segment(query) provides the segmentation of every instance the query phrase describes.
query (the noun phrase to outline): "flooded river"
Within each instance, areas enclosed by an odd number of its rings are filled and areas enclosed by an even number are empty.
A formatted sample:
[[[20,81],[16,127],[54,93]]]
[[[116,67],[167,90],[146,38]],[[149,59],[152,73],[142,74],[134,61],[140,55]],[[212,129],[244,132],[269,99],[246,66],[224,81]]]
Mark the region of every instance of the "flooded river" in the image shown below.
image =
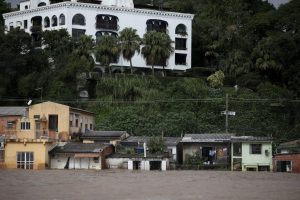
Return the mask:
[[[266,200],[300,200],[300,174],[257,172],[240,172],[218,171],[169,171],[165,172],[157,171],[142,171],[112,170],[94,171],[78,170],[42,170],[38,171],[26,170],[0,170],[0,200],[95,200],[199,200],[213,200],[224,199],[237,200],[257,199]]]

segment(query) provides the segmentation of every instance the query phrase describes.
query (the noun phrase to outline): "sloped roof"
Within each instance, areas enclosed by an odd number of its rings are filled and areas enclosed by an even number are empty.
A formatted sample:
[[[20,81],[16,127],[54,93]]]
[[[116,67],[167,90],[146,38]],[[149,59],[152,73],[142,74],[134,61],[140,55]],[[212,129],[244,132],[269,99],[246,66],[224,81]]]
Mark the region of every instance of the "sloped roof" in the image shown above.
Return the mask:
[[[20,116],[24,115],[24,114],[26,111],[27,107],[0,107],[0,116]]]
[[[283,148],[284,148],[299,147],[300,149],[300,139],[291,141],[283,143],[282,143],[277,147],[278,149]]]
[[[120,137],[124,135],[129,134],[125,131],[96,131],[86,130],[86,132],[82,134],[81,138],[87,138],[91,137],[95,138],[99,138],[116,137]]]
[[[269,142],[273,140],[273,138],[271,137],[262,137],[258,136],[260,137],[250,136],[232,136],[231,139],[231,141],[236,142],[240,142],[238,141],[243,142],[247,141],[251,142],[253,141],[264,142],[262,141]]]
[[[100,143],[85,143],[73,142],[69,142],[62,146],[57,146],[52,149],[49,153],[51,154],[60,153],[99,153],[104,149],[112,145],[108,144]]]
[[[151,137],[147,136],[131,136],[125,139],[126,140],[121,141],[121,144],[127,144],[132,143],[133,145],[137,145],[139,143],[149,142],[149,141]],[[170,146],[172,145],[176,145],[181,141],[181,137],[164,137],[164,138],[166,145]]]
[[[215,142],[230,141],[231,137],[233,134],[212,133],[210,134],[185,134],[185,135],[182,140],[182,142]]]

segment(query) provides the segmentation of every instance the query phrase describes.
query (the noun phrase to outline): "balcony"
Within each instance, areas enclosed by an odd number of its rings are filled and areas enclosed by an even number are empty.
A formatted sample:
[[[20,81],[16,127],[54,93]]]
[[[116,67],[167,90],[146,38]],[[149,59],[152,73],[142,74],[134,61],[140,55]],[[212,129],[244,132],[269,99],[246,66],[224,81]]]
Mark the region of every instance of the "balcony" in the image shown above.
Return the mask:
[[[45,130],[36,130],[36,139],[51,139],[55,140],[58,139],[58,135],[56,131],[54,130],[49,130],[43,129]]]

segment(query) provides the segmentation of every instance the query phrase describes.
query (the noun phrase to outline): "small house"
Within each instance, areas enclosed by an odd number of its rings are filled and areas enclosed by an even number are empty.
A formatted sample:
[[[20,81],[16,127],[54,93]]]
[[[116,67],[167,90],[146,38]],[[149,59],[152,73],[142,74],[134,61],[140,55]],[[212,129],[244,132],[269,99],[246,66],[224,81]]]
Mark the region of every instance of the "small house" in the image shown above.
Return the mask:
[[[99,131],[87,130],[81,135],[81,139],[83,140],[83,143],[91,143],[96,142],[109,143],[115,145],[129,136],[129,134],[125,131]]]
[[[278,146],[276,150],[276,154],[274,156],[274,171],[279,172],[285,172],[300,173],[300,139],[292,141],[282,143]]]
[[[272,171],[273,167],[272,162],[272,137],[265,137],[243,136],[231,136],[231,170],[236,171]]]
[[[192,157],[196,157],[199,161],[199,166],[205,169],[218,168],[229,168],[230,164],[230,156],[231,138],[232,134],[185,134],[181,141],[182,151],[182,164],[190,163],[188,162]]]
[[[58,145],[49,152],[50,158],[50,168],[53,169],[96,169],[98,170],[106,168],[106,156],[107,156],[113,153],[113,147],[111,144],[95,143],[88,143],[70,142],[68,143],[62,143]]]

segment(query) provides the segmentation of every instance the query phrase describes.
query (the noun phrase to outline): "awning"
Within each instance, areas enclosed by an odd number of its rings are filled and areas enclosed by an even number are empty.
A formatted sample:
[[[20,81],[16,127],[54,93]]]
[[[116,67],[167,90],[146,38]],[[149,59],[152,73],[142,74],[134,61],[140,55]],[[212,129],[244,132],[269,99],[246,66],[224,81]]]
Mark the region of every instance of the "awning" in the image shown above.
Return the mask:
[[[79,153],[75,154],[76,155],[73,157],[77,158],[91,158],[100,157],[99,153],[95,154],[96,153],[80,153],[78,154]]]

